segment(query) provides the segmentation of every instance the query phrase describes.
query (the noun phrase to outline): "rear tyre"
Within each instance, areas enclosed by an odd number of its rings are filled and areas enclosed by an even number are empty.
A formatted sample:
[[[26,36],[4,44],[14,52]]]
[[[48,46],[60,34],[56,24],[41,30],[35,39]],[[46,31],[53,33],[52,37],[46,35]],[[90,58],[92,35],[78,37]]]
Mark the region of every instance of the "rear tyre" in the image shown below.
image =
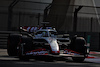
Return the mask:
[[[17,56],[17,51],[18,53],[17,48],[17,47],[20,41],[21,34],[11,34],[10,36],[9,34],[7,45],[7,52],[9,56]]]

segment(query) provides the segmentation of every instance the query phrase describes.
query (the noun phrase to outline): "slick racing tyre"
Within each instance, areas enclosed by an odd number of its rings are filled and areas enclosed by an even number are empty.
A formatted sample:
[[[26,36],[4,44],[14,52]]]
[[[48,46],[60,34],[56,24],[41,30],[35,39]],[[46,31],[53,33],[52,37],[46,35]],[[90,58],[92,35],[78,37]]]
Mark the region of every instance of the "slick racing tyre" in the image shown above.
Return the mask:
[[[24,37],[21,38],[21,42],[20,45],[23,44],[25,44],[23,46],[24,50],[23,54],[24,53],[28,51],[33,50],[31,49],[35,47],[33,47],[33,42],[31,37],[22,36]]]
[[[75,37],[77,38],[73,39],[70,45],[70,49],[75,51],[81,54],[85,55],[87,51],[87,49],[85,45],[86,43],[85,39],[81,37]]]
[[[20,41],[21,34],[12,34],[8,36],[7,49],[8,55],[11,56],[17,56],[17,47]]]
[[[73,61],[79,62],[83,62],[87,53],[87,49],[85,45],[86,43],[85,39],[81,37],[77,37],[73,39],[71,44],[70,45],[70,49],[79,53],[84,56],[82,57],[72,57]]]
[[[21,54],[23,53],[22,47],[23,46],[19,45],[18,55],[19,59],[20,60],[24,61],[22,60],[27,61],[30,59],[26,56]]]
[[[22,36],[21,41],[19,46],[18,55],[20,60],[29,60],[29,57],[25,56],[25,53],[28,51],[32,50],[32,45],[33,41],[32,43],[32,38],[26,36]]]

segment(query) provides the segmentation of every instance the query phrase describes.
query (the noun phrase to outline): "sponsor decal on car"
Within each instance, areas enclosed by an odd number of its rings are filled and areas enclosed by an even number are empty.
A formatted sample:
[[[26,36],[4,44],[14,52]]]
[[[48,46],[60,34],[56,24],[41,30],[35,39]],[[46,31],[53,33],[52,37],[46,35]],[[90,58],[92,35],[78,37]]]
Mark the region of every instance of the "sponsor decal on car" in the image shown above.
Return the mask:
[[[36,49],[38,50],[34,50],[27,52],[26,51],[26,55],[48,55],[48,51],[45,51],[45,49]]]
[[[79,55],[81,54],[77,52],[69,49],[65,49],[64,52],[64,54],[75,55]]]

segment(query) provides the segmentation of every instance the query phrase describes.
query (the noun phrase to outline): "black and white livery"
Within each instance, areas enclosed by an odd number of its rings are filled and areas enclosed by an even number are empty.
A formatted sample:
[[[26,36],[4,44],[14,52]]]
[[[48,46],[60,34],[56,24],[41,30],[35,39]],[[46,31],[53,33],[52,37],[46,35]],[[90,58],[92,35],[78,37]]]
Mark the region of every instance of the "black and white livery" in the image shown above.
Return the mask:
[[[82,62],[86,58],[88,54],[86,42],[84,38],[82,37],[74,37],[71,39],[69,38],[69,34],[57,35],[57,31],[54,28],[50,27],[46,27],[44,28],[42,27],[38,29],[37,27],[37,29],[34,27],[35,28],[31,27],[28,28],[27,26],[28,29],[25,29],[25,27],[21,27],[21,29],[25,31],[30,30],[29,28],[33,28],[31,29],[34,31],[30,31],[33,33],[28,33],[29,31],[25,33],[26,32],[22,32],[19,34],[10,34],[8,38],[7,49],[9,56],[19,56],[20,59],[26,59],[25,56],[29,56],[28,59],[31,56],[50,56],[54,57],[52,56],[67,57],[72,57],[73,60],[76,61]]]

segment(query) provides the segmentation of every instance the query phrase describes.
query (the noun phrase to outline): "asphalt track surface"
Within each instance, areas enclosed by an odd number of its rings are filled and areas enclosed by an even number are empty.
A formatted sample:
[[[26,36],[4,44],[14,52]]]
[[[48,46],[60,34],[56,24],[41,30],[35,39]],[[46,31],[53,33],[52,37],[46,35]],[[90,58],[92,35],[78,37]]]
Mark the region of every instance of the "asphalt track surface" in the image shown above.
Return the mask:
[[[72,58],[69,58],[65,60],[60,60],[62,59],[58,60],[50,61],[41,60],[37,59],[39,60],[35,59],[31,59],[28,61],[22,61],[18,59],[20,58],[14,57],[9,57],[7,53],[7,50],[5,49],[0,49],[0,67],[100,67],[100,63],[96,63],[91,61],[92,60],[94,60],[89,58],[90,59],[85,59],[87,60],[81,63],[82,62],[78,63],[80,62],[74,62],[70,59]]]

